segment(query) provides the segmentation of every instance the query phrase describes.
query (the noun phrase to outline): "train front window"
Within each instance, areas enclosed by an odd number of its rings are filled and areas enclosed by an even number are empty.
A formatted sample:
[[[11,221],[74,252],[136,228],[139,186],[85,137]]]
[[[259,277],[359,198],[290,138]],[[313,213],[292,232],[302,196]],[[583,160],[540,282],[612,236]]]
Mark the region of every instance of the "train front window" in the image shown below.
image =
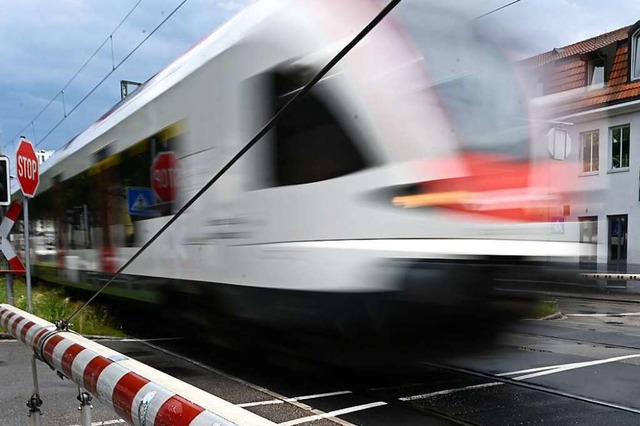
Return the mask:
[[[273,157],[276,185],[281,186],[311,183],[335,178],[359,171],[366,167],[365,159],[345,128],[341,125],[334,113],[314,89],[304,97],[292,108],[285,112],[276,125],[274,131],[274,138],[271,149]],[[273,73],[274,91],[274,111],[281,109],[301,85],[295,74]]]
[[[529,156],[528,132],[526,117],[526,100],[518,84],[513,66],[496,47],[485,40],[473,29],[471,20],[461,20],[458,15],[449,10],[425,9],[420,1],[410,0],[400,5],[398,9],[401,21],[424,58],[430,83],[426,90],[434,90],[442,101],[455,126],[465,150],[497,153],[523,159]]]

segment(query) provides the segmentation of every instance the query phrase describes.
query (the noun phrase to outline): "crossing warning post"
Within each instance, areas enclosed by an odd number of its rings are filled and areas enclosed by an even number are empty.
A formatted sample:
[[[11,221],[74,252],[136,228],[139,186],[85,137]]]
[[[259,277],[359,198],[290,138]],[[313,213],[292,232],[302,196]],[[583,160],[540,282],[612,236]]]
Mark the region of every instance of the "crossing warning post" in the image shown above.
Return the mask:
[[[24,197],[24,227],[25,249],[26,271],[27,303],[27,312],[32,313],[32,298],[31,275],[30,257],[29,234],[29,222],[28,199],[35,196],[36,191],[39,184],[39,165],[35,150],[31,142],[22,137],[21,138],[16,154],[17,177],[21,187]]]

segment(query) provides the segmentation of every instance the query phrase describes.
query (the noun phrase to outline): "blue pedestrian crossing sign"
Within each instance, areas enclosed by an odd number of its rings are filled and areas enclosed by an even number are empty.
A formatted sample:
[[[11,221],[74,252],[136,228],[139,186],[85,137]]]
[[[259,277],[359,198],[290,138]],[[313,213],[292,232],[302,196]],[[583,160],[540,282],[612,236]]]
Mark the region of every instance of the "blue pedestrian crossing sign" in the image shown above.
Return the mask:
[[[551,220],[552,229],[551,227],[551,233],[556,234],[564,234],[565,228],[565,218],[563,217],[552,217]]]
[[[131,187],[126,189],[126,194],[128,209],[128,213],[131,215],[151,217],[157,215],[153,207],[155,199],[152,189],[150,188]]]

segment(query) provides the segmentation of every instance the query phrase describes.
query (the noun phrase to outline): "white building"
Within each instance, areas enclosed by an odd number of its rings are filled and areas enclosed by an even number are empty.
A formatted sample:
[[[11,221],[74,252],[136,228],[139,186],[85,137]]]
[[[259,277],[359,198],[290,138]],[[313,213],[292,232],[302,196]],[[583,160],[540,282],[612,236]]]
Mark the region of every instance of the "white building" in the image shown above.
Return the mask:
[[[542,116],[545,127],[541,132],[556,136],[538,146],[547,149],[556,161],[563,161],[570,166],[570,181],[580,189],[581,199],[572,202],[568,219],[579,220],[581,224],[581,239],[585,242],[597,242],[597,255],[580,259],[583,266],[604,271],[640,272],[640,20],[636,24],[526,59],[520,64],[534,75],[538,97],[533,101],[535,111]]]

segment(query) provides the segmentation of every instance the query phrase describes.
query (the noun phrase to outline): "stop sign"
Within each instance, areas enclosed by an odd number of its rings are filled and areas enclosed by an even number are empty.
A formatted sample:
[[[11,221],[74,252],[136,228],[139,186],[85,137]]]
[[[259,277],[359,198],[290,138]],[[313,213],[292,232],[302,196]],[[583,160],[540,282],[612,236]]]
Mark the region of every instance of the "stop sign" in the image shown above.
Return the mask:
[[[24,196],[29,197],[34,197],[39,183],[39,166],[35,150],[31,142],[25,139],[21,139],[16,154],[17,176],[19,182]]]
[[[175,199],[175,173],[177,166],[177,160],[173,152],[169,151],[165,151],[157,154],[151,166],[151,174],[152,188],[155,193],[161,202],[173,202]]]

